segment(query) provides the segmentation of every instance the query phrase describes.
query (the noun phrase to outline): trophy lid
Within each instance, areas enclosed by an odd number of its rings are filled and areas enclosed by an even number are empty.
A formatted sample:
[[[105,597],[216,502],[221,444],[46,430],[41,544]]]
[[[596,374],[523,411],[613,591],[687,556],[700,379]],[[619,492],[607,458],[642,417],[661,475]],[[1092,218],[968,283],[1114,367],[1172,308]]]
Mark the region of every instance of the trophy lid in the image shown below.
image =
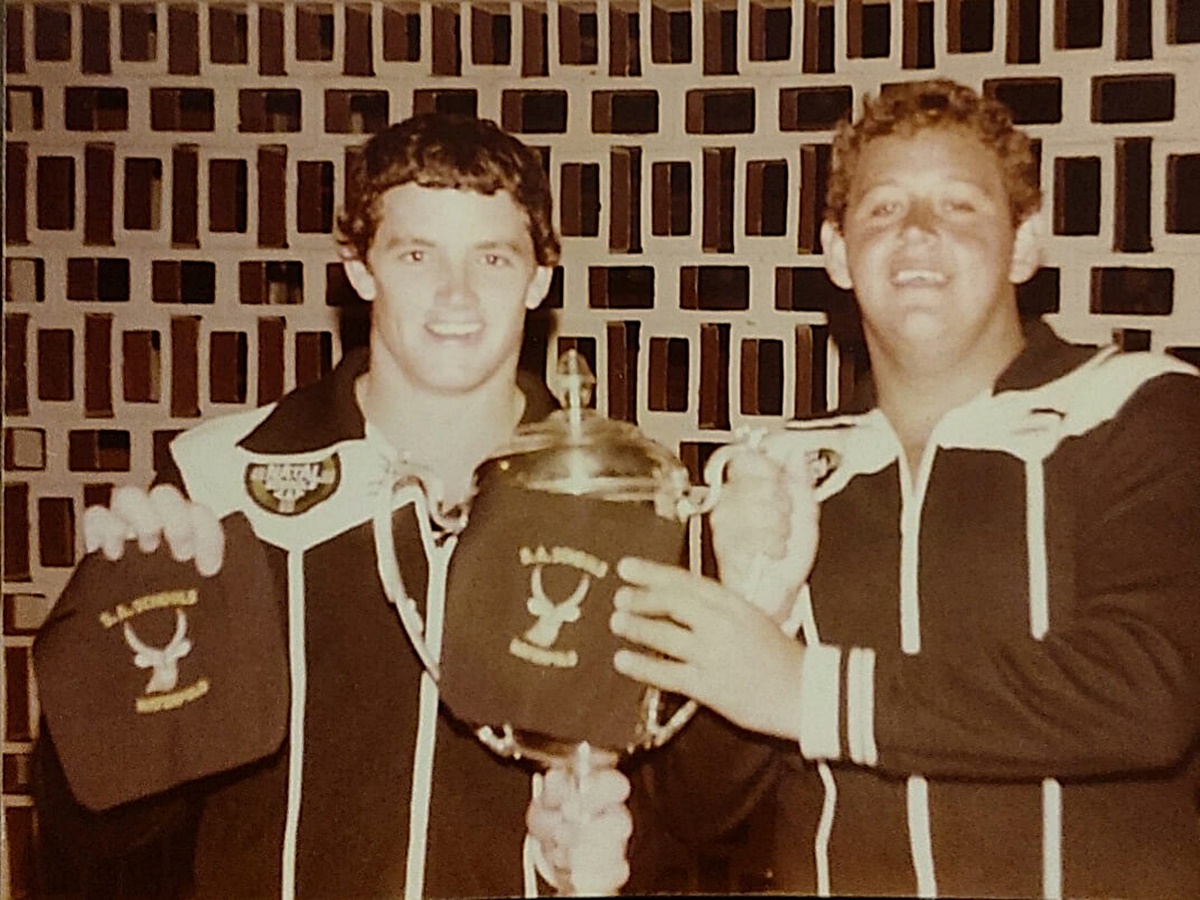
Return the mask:
[[[481,473],[510,479],[528,489],[561,494],[584,495],[619,501],[655,500],[670,506],[687,491],[689,480],[687,470],[669,450],[645,437],[638,428],[628,423],[609,419],[587,408],[595,380],[585,359],[573,349],[561,356],[555,381],[551,386],[563,407],[540,422],[519,427],[510,443],[482,464]]]

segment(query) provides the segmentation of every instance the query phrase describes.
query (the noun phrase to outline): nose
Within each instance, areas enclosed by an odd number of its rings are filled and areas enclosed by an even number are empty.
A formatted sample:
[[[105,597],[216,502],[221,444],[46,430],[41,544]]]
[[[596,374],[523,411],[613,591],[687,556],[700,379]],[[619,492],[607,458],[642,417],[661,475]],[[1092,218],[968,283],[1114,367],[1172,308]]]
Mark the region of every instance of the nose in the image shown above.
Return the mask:
[[[901,224],[901,231],[907,237],[926,237],[934,235],[937,229],[937,216],[933,204],[927,199],[915,199],[908,206]]]
[[[448,261],[442,267],[437,294],[437,298],[440,303],[452,305],[465,305],[474,303],[477,298],[474,285],[470,273],[469,268],[465,263]]]

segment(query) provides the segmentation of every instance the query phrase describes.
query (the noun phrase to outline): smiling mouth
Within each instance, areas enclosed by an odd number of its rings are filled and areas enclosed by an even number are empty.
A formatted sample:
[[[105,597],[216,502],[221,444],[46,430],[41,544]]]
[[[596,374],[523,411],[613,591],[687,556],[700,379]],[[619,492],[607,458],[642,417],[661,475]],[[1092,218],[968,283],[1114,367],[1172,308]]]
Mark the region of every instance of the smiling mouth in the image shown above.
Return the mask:
[[[427,324],[427,329],[438,338],[452,338],[457,339],[473,337],[482,331],[482,324],[477,322],[436,322]]]
[[[892,278],[893,284],[900,287],[917,286],[941,286],[946,284],[948,279],[944,273],[930,269],[916,268],[906,268],[896,271]]]

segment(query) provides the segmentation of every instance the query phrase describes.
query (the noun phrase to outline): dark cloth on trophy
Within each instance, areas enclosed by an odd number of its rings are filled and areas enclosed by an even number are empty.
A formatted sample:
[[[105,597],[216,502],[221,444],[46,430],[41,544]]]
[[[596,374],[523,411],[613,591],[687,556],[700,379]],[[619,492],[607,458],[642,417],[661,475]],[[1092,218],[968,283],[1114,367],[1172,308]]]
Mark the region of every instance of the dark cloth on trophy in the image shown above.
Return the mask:
[[[774,889],[807,893],[993,896],[1200,896],[1200,836],[1197,831],[1200,707],[1200,379],[1180,363],[1154,354],[1121,354],[1065,344],[1042,323],[1033,324],[1024,350],[997,381],[994,392],[950,412],[933,433],[927,481],[919,492],[904,482],[897,441],[878,410],[838,418],[845,438],[842,464],[822,505],[820,549],[807,589],[812,609],[801,636],[808,645],[797,701],[802,711],[800,746],[775,747],[702,715],[662,752],[654,786],[675,827],[700,832],[737,823],[760,796],[775,802]],[[711,780],[718,771],[740,780],[714,792]]]
[[[222,570],[212,578],[199,575],[191,563],[176,562],[165,545],[150,555],[129,554],[115,563],[94,552],[79,565],[34,642],[34,660],[42,709],[74,795],[89,809],[103,810],[260,759],[279,749],[287,729],[288,685],[287,657],[273,584],[263,551],[244,516],[234,513],[223,522],[228,550]]]
[[[623,556],[636,555],[674,564],[682,558],[685,524],[657,516],[651,502],[623,502],[527,489],[494,476],[480,483],[467,528],[459,539],[459,560],[450,572],[442,656],[441,697],[457,717],[472,725],[509,726],[561,741],[626,751],[645,738],[644,686],[615,672],[611,658],[621,644],[608,627],[615,590],[622,584],[615,567]]]
[[[366,368],[366,350],[349,352],[331,374],[270,406],[211,420],[177,437],[170,445],[170,468],[158,475],[224,517],[241,513],[252,524],[254,537],[231,535],[226,550],[238,559],[237,541],[251,541],[265,558],[255,577],[270,580],[277,628],[285,638],[290,700],[287,738],[278,750],[259,760],[96,815],[74,803],[58,772],[53,723],[38,748],[41,778],[37,788],[42,837],[83,880],[97,883],[119,855],[161,839],[185,841],[193,871],[175,880],[179,890],[147,888],[148,896],[278,897],[291,887],[296,897],[399,896],[420,878],[424,897],[520,896],[525,884],[522,824],[531,793],[528,768],[496,757],[442,710],[378,574],[374,518],[389,521],[404,584],[423,612],[443,605],[446,574],[459,551],[430,521],[425,495],[416,483],[392,491],[401,459],[380,435],[366,426],[354,396],[354,381]],[[544,417],[555,405],[539,379],[519,374],[527,421]],[[221,742],[240,724],[232,718],[196,740]],[[194,634],[190,659],[205,649]]]

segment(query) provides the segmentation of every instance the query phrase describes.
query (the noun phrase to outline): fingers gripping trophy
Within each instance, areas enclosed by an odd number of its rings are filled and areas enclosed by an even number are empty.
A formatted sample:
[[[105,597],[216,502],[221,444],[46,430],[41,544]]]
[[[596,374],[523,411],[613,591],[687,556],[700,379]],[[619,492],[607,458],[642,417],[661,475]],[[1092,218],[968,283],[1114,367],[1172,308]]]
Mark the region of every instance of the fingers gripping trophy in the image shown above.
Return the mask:
[[[441,702],[497,754],[565,769],[583,790],[589,774],[618,763],[622,755],[663,744],[687,722],[696,705],[621,676],[612,666],[612,656],[622,643],[607,626],[618,586],[617,561],[629,555],[675,564],[683,563],[688,520],[709,510],[717,498],[721,470],[733,448],[719,448],[706,466],[706,486],[692,487],[685,466],[665,448],[645,438],[635,426],[603,417],[587,408],[595,380],[581,356],[569,350],[558,366],[558,395],[563,408],[541,423],[520,427],[512,442],[476,469],[475,492],[464,518],[441,517],[440,524],[459,534],[449,575],[439,653],[425,642],[414,614],[406,618],[410,636],[437,683]],[[403,593],[386,529],[378,543],[389,590]],[[435,520],[437,484],[422,477]],[[403,600],[396,604],[405,620]]]

